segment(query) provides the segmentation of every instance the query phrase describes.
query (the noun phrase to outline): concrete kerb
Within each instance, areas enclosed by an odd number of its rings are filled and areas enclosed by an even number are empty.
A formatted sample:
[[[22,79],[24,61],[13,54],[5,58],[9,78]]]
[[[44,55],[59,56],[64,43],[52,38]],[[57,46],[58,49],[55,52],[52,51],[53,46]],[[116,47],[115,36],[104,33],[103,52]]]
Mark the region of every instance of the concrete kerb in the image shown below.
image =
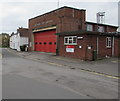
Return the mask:
[[[83,63],[87,63],[87,62],[80,60],[76,59],[72,59],[64,57],[58,56],[52,55],[54,54],[39,52],[41,53],[33,52],[18,52],[15,50],[9,49],[9,51],[21,57],[27,58],[28,59],[35,60],[40,62],[45,63],[59,67],[63,67],[74,70],[76,69],[87,72],[94,74],[95,74],[108,77],[116,79],[120,79],[120,77],[118,76],[105,73],[99,72],[93,70],[81,68],[77,68],[72,66],[63,64],[59,64],[55,62],[49,60],[52,60],[53,58],[58,60],[59,61],[64,61],[71,62],[71,61],[75,63],[78,62]],[[92,63],[97,63],[96,61],[94,62],[92,60]]]

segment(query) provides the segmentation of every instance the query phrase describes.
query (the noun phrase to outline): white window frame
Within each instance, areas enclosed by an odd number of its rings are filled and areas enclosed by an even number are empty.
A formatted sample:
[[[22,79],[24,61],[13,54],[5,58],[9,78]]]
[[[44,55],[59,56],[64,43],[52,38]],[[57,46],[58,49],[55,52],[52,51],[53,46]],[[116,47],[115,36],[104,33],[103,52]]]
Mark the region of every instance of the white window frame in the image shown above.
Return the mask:
[[[110,37],[106,37],[106,46],[107,48],[111,48],[112,46],[112,38]]]
[[[93,31],[93,25],[91,24],[87,24],[87,31]]]
[[[67,36],[65,37],[64,38],[64,45],[77,45],[77,36]],[[76,42],[74,44],[73,39],[76,38]],[[66,41],[67,38],[67,43]],[[70,42],[71,40],[71,44]]]
[[[103,26],[98,26],[98,32],[105,32],[105,27]]]

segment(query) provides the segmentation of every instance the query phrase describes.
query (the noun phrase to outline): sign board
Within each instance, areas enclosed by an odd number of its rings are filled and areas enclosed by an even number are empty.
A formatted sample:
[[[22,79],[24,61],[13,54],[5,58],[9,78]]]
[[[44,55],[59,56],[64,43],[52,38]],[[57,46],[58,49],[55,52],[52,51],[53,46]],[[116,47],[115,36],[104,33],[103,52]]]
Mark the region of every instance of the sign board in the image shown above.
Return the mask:
[[[66,48],[66,52],[72,52],[73,54],[74,50],[74,45],[67,45]]]

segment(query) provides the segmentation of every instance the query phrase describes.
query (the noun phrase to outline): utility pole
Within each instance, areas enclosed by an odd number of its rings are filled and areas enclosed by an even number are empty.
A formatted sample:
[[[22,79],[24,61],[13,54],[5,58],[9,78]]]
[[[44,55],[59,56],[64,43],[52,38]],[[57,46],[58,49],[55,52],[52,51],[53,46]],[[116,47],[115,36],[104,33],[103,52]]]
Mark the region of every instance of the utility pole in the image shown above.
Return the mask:
[[[119,20],[120,16],[120,0],[118,3],[118,23],[119,29],[118,27],[118,32],[120,32],[120,18]]]
[[[56,55],[59,55],[59,35],[57,35],[56,40]],[[58,13],[59,9],[58,11],[59,7],[59,0],[58,0],[57,5],[57,11],[58,9],[57,14],[58,19],[59,17],[59,11]],[[57,26],[56,30],[57,34],[59,32],[58,29],[60,25],[59,26],[59,22],[58,20],[57,24],[56,28]]]

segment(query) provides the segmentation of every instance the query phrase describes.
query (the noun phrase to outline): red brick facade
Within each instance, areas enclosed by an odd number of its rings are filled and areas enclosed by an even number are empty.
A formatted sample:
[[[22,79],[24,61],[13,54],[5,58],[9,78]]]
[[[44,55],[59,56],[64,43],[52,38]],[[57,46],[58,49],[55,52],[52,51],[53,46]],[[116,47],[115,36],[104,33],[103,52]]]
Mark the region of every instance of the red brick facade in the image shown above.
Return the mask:
[[[118,56],[118,54],[120,54],[118,47],[120,38],[118,34],[118,36],[113,35],[110,34],[110,32],[116,32],[118,27],[116,26],[107,25],[103,24],[99,24],[90,22],[86,22],[86,11],[82,9],[81,10],[73,8],[67,7],[63,7],[58,9],[42,15],[36,17],[31,19],[29,19],[29,23],[30,37],[31,37],[30,42],[32,43],[32,47],[30,47],[30,50],[34,50],[34,31],[36,30],[41,31],[39,30],[49,28],[53,26],[57,27],[56,28],[57,38],[57,45],[56,49],[58,50],[59,55],[72,57],[81,59],[86,60],[92,60],[93,58],[93,51],[97,51],[97,55],[98,57],[113,56]],[[64,37],[66,36],[72,36],[83,37],[83,39],[77,39],[77,45],[74,45],[74,53],[66,52],[66,45],[64,45]],[[113,45],[113,36],[114,36],[114,49],[112,48],[113,46],[110,48],[106,48],[106,37],[107,37],[110,36],[111,38],[111,42]],[[82,33],[78,31],[83,31],[88,32],[87,27],[88,24],[93,26],[91,27],[93,27],[91,32],[87,33]],[[98,33],[98,27],[103,27],[103,31],[101,36],[101,32]],[[68,35],[64,34],[62,35],[61,33],[73,32],[76,31],[80,33],[66,34]],[[91,49],[87,49],[90,45]],[[82,46],[82,48],[79,48],[79,46]],[[104,34],[104,33],[109,33],[105,35]]]
[[[86,12],[85,10],[81,10],[68,7],[63,7],[61,8],[60,8],[56,10],[50,12],[36,17],[31,19],[29,19],[29,27],[31,30],[34,29],[38,29],[47,27],[52,26],[57,26],[57,33],[61,32],[70,31],[74,31],[82,29],[85,29],[85,23],[86,19],[85,21],[86,16],[84,15],[86,15],[85,12]]]
[[[29,26],[31,38],[30,41],[31,39],[32,45],[31,50],[34,50],[34,33],[31,31],[38,29],[48,28],[52,26],[56,26],[56,33],[71,31],[74,31],[82,29],[85,30],[86,26],[85,28],[86,14],[85,15],[86,11],[82,9],[82,10],[72,8],[68,7],[63,7],[61,8],[60,8],[56,10],[50,12],[36,17],[31,19],[29,19]]]
[[[98,38],[98,58],[109,56],[111,57],[113,53],[114,56],[119,56],[120,54],[120,52],[118,48],[120,47],[120,36],[114,36],[114,51],[112,54],[113,48],[112,50],[113,46],[112,44],[111,48],[107,48],[106,45],[106,37],[111,37],[112,41],[111,39],[111,45],[113,42],[113,36],[99,35],[85,34],[85,33],[80,35],[78,34],[73,36],[82,37],[84,38],[82,39],[77,39],[77,45],[73,45],[76,47],[74,47],[74,51],[73,53],[71,52],[66,52],[66,45],[64,45],[64,37],[66,36],[70,36],[68,35],[60,35],[59,40],[60,41],[59,48],[59,55],[64,56],[75,58],[78,58],[84,60],[93,60],[93,51],[97,51],[97,36]],[[91,49],[88,49],[89,46],[91,46]],[[79,48],[79,46],[82,46],[82,48]]]
[[[17,28],[17,32],[21,34],[19,35],[22,37],[28,37],[29,35],[29,29],[27,28],[22,28],[22,27],[18,29]]]

